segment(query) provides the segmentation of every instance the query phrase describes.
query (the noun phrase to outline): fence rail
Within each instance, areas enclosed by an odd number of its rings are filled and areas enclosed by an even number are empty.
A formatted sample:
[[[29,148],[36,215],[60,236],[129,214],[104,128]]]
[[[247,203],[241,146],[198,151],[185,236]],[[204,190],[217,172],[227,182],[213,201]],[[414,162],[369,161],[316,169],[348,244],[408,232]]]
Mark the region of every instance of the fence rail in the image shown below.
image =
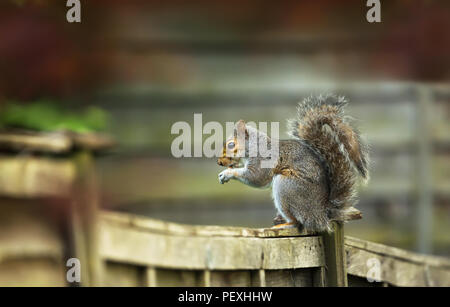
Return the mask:
[[[185,225],[160,221],[122,213],[105,212],[101,214],[100,256],[104,262],[104,283],[111,285],[182,286],[323,286],[330,285],[330,269],[327,265],[328,246],[322,236],[290,229],[277,230],[271,229],[252,229],[236,227],[202,226]],[[422,255],[350,237],[345,237],[346,268],[350,285],[435,286],[450,286],[450,259]],[[374,267],[368,259],[375,259],[380,266],[379,279],[372,283],[367,280],[369,270]]]
[[[450,259],[413,253],[408,251],[350,237],[342,237],[342,228],[338,229],[338,233],[328,237],[289,229],[255,229],[236,227],[204,226],[185,225],[116,212],[102,211],[97,219],[96,236],[87,236],[75,246],[75,255],[85,255],[81,260],[81,285],[128,286],[293,286],[297,287],[341,285],[358,286],[450,286]],[[71,286],[66,280],[66,260],[74,255],[66,253],[72,239],[59,236],[55,225],[39,211],[40,207],[34,200],[4,200],[3,207],[8,213],[1,216],[0,231],[3,235],[0,239],[0,285],[6,286],[23,285]],[[377,281],[370,283],[366,277],[378,277]],[[378,263],[379,275],[372,275]],[[15,223],[7,223],[12,218]]]

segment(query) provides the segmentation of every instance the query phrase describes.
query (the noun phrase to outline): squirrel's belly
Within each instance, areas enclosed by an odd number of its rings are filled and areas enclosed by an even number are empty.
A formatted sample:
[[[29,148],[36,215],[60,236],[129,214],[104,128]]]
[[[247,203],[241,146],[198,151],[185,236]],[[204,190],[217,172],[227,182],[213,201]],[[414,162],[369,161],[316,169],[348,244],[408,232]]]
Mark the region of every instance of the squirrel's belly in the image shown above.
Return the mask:
[[[288,212],[287,211],[286,204],[283,206],[281,194],[282,194],[282,189],[283,181],[284,179],[282,175],[277,175],[273,177],[272,182],[272,199],[273,197],[275,207],[280,215],[288,222],[292,222],[292,215]]]
[[[280,215],[286,220],[286,218],[283,213],[282,211],[283,211],[281,207],[281,201],[279,195],[280,179],[280,175],[277,175],[273,177],[272,182],[272,197],[274,201],[275,207]]]

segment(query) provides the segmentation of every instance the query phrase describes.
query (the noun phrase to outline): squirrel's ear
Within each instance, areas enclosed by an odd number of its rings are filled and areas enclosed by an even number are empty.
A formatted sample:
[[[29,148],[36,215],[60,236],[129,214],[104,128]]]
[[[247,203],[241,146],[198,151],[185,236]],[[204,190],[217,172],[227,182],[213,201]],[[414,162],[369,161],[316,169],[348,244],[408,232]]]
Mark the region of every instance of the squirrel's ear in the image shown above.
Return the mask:
[[[236,138],[239,135],[244,135],[247,140],[249,136],[248,131],[246,127],[245,122],[244,120],[239,120],[236,125]]]

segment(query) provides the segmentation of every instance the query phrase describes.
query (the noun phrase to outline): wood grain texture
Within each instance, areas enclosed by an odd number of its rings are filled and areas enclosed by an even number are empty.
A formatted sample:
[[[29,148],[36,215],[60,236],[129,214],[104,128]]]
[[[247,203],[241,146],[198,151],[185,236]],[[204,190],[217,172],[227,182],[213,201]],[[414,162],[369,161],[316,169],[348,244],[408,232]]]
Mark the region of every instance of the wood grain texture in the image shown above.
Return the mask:
[[[65,134],[56,132],[52,133],[38,133],[34,132],[26,133],[2,132],[0,134],[0,148],[15,151],[43,152],[50,153],[66,153],[70,151],[73,144],[71,139]]]
[[[211,272],[211,286],[216,287],[248,287],[252,285],[252,272],[243,270],[233,270],[231,271],[215,271]]]
[[[203,272],[194,270],[181,270],[159,269],[155,269],[155,286],[162,287],[191,287],[200,286],[202,278],[201,276]]]
[[[76,176],[76,167],[72,160],[68,159],[54,159],[47,157],[36,157],[24,155],[22,156],[0,156],[0,194],[4,196],[12,196],[25,198],[42,197],[65,197],[69,195],[72,184]]]
[[[137,266],[146,268],[148,280],[144,285],[217,286],[314,286],[347,285],[347,273],[351,277],[351,285],[384,286],[392,285],[397,286],[447,286],[450,280],[450,259],[416,254],[403,250],[349,237],[344,238],[342,229],[328,238],[334,247],[328,256],[335,259],[326,263],[325,249],[322,236],[304,235],[295,232],[289,237],[285,231],[278,234],[269,229],[248,229],[235,227],[198,226],[184,225],[143,218],[121,213],[102,212],[100,216],[100,255],[103,260],[120,263],[124,265]],[[379,282],[369,283],[366,278],[368,270],[367,261],[373,258],[380,260],[382,274]],[[330,273],[331,262],[335,263],[335,278]]]
[[[19,199],[9,199],[1,198],[0,201],[1,208],[0,213],[0,286],[66,286],[66,269],[64,258],[64,242],[58,231],[58,226],[42,208],[42,203]]]
[[[286,268],[317,267],[323,265],[323,254],[321,238],[317,237],[306,237],[280,238],[276,240],[268,240],[260,238],[212,237],[193,237],[173,236],[141,232],[131,229],[115,228],[111,225],[103,224],[101,228],[100,251],[103,258],[127,263],[171,268],[224,270],[229,269],[281,269]]]
[[[287,237],[314,236],[314,233],[310,233],[293,228],[289,229],[253,228],[235,227],[187,225],[143,217],[136,215],[119,213],[117,212],[103,211],[102,216],[103,220],[119,226],[121,225],[126,227],[148,232],[164,234],[190,236],[213,237],[245,237],[264,238]]]
[[[344,227],[342,223],[335,222],[333,223],[334,233],[323,233],[323,239],[325,250],[326,276],[327,286],[340,287],[344,287],[348,286],[347,278],[346,261],[346,256],[344,248]]]
[[[0,198],[1,209],[0,212],[0,264],[5,261],[21,259],[25,262],[31,259],[53,259],[50,261],[59,261],[64,256],[64,243],[62,237],[58,231],[58,226],[42,208],[42,203],[26,200],[8,199]]]
[[[134,287],[147,285],[145,283],[144,269],[142,267],[125,264],[121,263],[107,262],[105,265],[104,275],[102,276],[102,280],[103,286],[114,287]]]
[[[418,254],[396,248],[391,247],[346,236],[345,245],[347,256],[347,269],[349,274],[363,278],[367,278],[369,270],[373,267],[369,262],[377,261],[380,266],[380,281],[395,286],[450,286],[450,260],[445,258]]]
[[[300,269],[296,270],[266,270],[266,286],[271,287],[309,287],[313,285],[312,273],[312,269]]]
[[[98,241],[99,227],[99,209],[100,203],[98,191],[98,186],[94,164],[94,160],[91,154],[86,151],[80,151],[75,154],[73,159],[77,170],[77,176],[73,187],[73,191],[71,199],[71,210],[70,214],[71,236],[73,237],[74,253],[83,265],[81,269],[83,277],[82,286],[99,286],[102,279],[103,269],[103,262],[99,256],[98,249],[99,245]]]
[[[346,248],[352,247],[357,249],[366,250],[375,253],[392,257],[401,260],[405,260],[410,262],[432,266],[442,267],[450,270],[450,259],[443,257],[428,255],[416,253],[398,248],[389,246],[382,244],[368,241],[348,236],[345,236],[345,244]]]
[[[66,154],[71,152],[76,149],[83,149],[94,152],[106,150],[114,146],[115,144],[114,140],[110,137],[106,135],[97,133],[78,133],[66,131],[44,132],[40,132],[29,130],[23,131],[8,131],[0,132],[0,148],[5,150],[19,152],[49,153],[56,154]]]
[[[46,257],[39,258],[34,256],[33,258],[23,259],[12,259],[0,262],[0,287],[23,287],[27,286],[42,287],[46,286],[49,287],[60,287],[67,286],[66,278],[66,268],[60,259],[53,259]]]
[[[202,226],[187,226],[162,223],[158,224],[151,220],[147,221],[146,227],[137,227],[129,222],[129,216],[115,213],[113,218],[108,214],[104,214],[101,219],[100,250],[102,257],[109,260],[149,266],[154,266],[166,268],[189,269],[224,270],[255,269],[281,269],[318,267],[323,266],[323,248],[321,238],[317,236],[302,236],[284,237],[284,234],[275,240],[269,239],[274,237],[272,230],[267,230],[268,237],[259,237],[267,233],[263,230],[245,231],[240,228],[232,228],[229,232],[225,227],[223,232],[219,232],[220,228],[206,228],[202,231]],[[142,218],[140,225],[144,222]]]

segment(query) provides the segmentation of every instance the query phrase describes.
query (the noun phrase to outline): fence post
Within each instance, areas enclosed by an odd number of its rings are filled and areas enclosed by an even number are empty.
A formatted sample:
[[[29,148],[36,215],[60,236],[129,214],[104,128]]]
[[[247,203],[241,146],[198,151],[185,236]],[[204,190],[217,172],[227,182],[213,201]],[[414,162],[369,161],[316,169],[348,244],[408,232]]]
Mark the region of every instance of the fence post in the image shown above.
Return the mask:
[[[70,216],[71,228],[71,232],[74,256],[80,260],[81,264],[81,286],[98,286],[102,285],[102,262],[99,255],[98,246],[99,225],[98,222],[99,202],[98,189],[92,153],[85,151],[81,151],[74,156],[74,163],[76,164],[77,176],[75,184],[74,182]]]
[[[324,246],[325,254],[326,272],[327,286],[334,287],[347,287],[348,285],[347,279],[346,260],[346,255],[344,245],[344,228],[343,223],[339,222],[333,222],[334,233],[325,233],[322,235]]]
[[[431,163],[432,147],[430,134],[430,116],[433,100],[433,94],[430,88],[425,85],[417,85],[418,98],[416,110],[417,134],[417,159],[416,170],[417,174],[416,183],[417,198],[416,203],[416,224],[414,225],[416,230],[416,246],[418,252],[425,253],[432,253],[432,237],[431,233],[433,218],[433,189],[432,184]]]

